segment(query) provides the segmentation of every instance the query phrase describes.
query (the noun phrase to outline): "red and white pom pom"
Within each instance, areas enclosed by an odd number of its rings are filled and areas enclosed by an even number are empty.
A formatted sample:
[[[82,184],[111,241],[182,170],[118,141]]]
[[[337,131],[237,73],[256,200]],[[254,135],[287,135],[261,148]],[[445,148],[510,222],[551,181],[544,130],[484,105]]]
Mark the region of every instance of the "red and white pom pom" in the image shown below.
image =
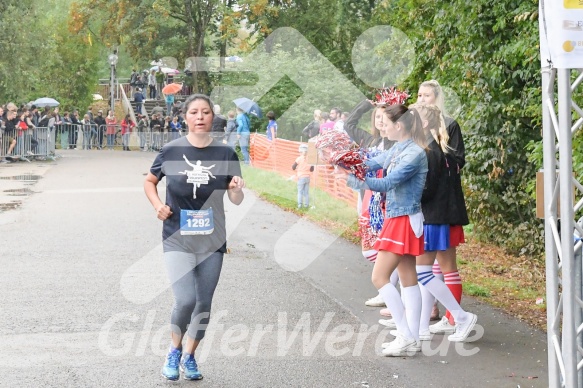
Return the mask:
[[[316,142],[316,148],[320,149],[324,148],[328,148],[332,152],[344,151],[352,148],[354,144],[346,132],[342,131],[336,130],[331,129],[319,135]]]
[[[392,87],[388,88],[384,88],[379,90],[376,95],[376,104],[393,105],[402,104],[411,96],[407,92],[398,90],[396,87]]]
[[[346,151],[333,153],[330,160],[331,163],[339,166],[348,170],[356,176],[359,180],[364,180],[366,173],[366,167],[364,163],[365,159],[365,154],[362,150],[356,149]]]
[[[355,146],[354,144],[346,132],[337,130],[329,130],[319,135],[316,143],[316,147],[320,152],[320,154],[324,160],[329,163],[332,163],[331,158],[338,153],[347,151],[351,149]]]
[[[367,250],[372,248],[379,236],[375,234],[370,227],[369,221],[367,217],[359,216],[358,222],[359,224],[359,234],[361,238],[361,244],[364,251],[365,247]]]
[[[364,180],[366,173],[366,167],[364,163],[366,159],[366,153],[357,147],[355,143],[351,140],[347,133],[343,131],[333,130],[329,130],[319,136],[316,145],[323,159],[330,164],[339,166],[350,171],[360,180]]]

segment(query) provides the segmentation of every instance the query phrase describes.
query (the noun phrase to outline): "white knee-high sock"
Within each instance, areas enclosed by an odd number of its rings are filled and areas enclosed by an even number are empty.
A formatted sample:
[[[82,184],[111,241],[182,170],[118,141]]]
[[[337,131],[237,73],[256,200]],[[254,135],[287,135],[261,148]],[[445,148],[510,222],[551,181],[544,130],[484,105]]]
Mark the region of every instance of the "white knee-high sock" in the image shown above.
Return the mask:
[[[451,312],[456,322],[461,322],[465,321],[467,315],[456,300],[447,286],[439,279],[432,274],[434,273],[420,272],[418,268],[418,278],[420,283],[447,309]]]
[[[402,302],[401,297],[395,287],[390,283],[388,283],[378,290],[384,301],[386,305],[389,309],[396,324],[398,332],[408,338],[414,338],[410,330],[405,313],[405,308]]]
[[[390,283],[394,285],[396,287],[399,282],[399,278],[398,271],[395,269],[391,275],[390,278]]]
[[[432,265],[417,265],[416,267],[422,300],[421,314],[420,319],[420,325],[419,329],[420,333],[424,333],[429,330],[429,326],[431,315],[432,309],[435,302],[435,297],[425,287],[422,283],[426,278],[428,276],[432,274]]]
[[[415,284],[417,285],[402,288],[405,300],[405,311],[409,328],[415,340],[419,342],[419,331],[421,308],[421,296],[419,284]]]

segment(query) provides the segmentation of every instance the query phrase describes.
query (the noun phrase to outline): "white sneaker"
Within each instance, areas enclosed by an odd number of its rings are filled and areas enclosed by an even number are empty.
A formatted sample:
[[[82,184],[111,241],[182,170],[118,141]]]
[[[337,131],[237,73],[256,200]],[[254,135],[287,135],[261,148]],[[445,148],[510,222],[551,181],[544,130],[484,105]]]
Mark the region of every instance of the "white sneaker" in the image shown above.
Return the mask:
[[[376,296],[367,300],[365,303],[366,306],[373,307],[385,307],[385,303],[380,294]]]
[[[430,331],[426,331],[424,332],[420,332],[419,335],[419,340],[422,341],[430,341],[431,339],[431,335]]]
[[[429,331],[427,331],[423,333],[420,332],[419,336],[419,340],[422,341],[430,341],[431,339],[431,335]],[[389,334],[396,337],[397,335],[398,337],[398,331],[396,330],[390,330]]]
[[[422,348],[421,349],[421,344],[420,340],[418,343],[416,340],[416,343],[410,347],[410,350],[416,352],[421,352]]]
[[[377,322],[380,324],[390,329],[396,329],[397,327],[395,322],[394,319],[381,319]]]
[[[395,338],[395,340],[391,342],[382,350],[382,354],[386,356],[398,357],[401,356],[412,356],[420,350],[420,347],[416,340],[410,338],[406,338],[400,335]]]
[[[441,320],[437,323],[429,326],[429,329],[430,333],[437,334],[453,334],[455,331],[455,326],[451,325],[447,317],[443,316]]]
[[[475,314],[469,313],[467,318],[464,322],[458,323],[456,321],[455,329],[455,333],[447,337],[450,342],[461,342],[465,341],[471,332],[475,325],[477,321],[477,317]]]
[[[413,351],[417,352],[421,352],[421,345],[420,343],[416,343],[418,344],[412,346],[411,349]],[[385,348],[389,347],[392,342],[386,342],[381,344],[382,349],[387,349]]]

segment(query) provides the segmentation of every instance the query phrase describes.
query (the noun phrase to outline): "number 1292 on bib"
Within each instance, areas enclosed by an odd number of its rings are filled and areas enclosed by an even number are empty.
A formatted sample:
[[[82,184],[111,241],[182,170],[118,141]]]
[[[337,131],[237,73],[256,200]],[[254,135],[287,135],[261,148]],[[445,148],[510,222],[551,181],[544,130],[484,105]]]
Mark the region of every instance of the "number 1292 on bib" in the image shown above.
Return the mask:
[[[181,209],[180,216],[180,231],[181,235],[210,235],[214,230],[214,221],[212,208],[202,210],[187,210]]]

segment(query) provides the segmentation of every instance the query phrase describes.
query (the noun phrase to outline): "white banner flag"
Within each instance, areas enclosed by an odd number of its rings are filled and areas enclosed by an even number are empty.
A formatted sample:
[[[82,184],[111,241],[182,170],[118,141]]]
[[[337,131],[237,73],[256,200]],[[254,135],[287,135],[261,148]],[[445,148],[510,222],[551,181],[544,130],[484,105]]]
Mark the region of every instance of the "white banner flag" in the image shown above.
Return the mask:
[[[547,58],[551,60],[554,67],[559,68],[583,68],[583,0],[541,0],[539,4],[540,11],[539,16],[541,57],[542,66],[548,66]]]

